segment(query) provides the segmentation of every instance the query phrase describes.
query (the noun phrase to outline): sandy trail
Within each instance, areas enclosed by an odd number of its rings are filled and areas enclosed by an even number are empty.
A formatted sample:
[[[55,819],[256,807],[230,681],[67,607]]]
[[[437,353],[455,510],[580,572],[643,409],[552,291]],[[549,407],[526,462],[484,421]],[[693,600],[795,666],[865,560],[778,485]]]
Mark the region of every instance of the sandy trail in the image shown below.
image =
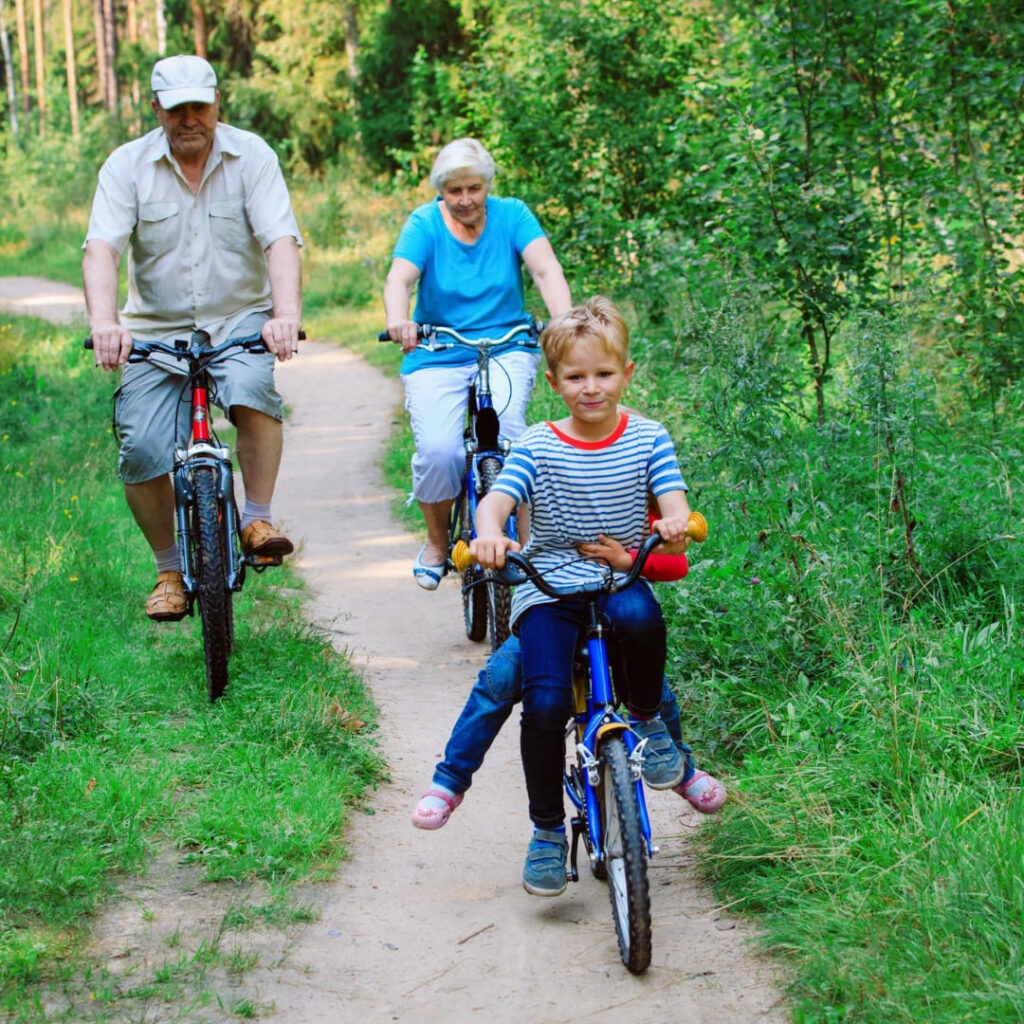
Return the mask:
[[[654,960],[645,976],[632,977],[620,963],[605,887],[585,873],[562,898],[541,900],[521,889],[520,872],[530,831],[513,715],[463,804],[440,832],[416,831],[408,820],[487,651],[464,638],[458,585],[449,579],[432,595],[414,586],[409,571],[419,543],[394,523],[377,463],[401,402],[400,385],[342,348],[313,341],[277,373],[289,409],[284,462],[275,500],[275,516],[301,545],[294,560],[311,591],[308,613],[365,674],[381,712],[380,744],[387,757],[391,777],[370,800],[373,813],[354,816],[347,839],[352,855],[333,883],[312,890],[321,915],[315,923],[286,936],[242,934],[240,945],[258,949],[260,961],[233,989],[256,1002],[260,1019],[291,1024],[472,1021],[542,1024],[615,1021],[619,1024],[781,1024],[788,1019],[779,994],[777,968],[751,951],[749,926],[717,909],[707,889],[694,880],[694,854],[687,839],[703,820],[673,793],[651,794],[649,801],[660,853],[651,863]],[[165,856],[97,926],[97,952],[113,958],[151,959],[169,927],[198,935],[218,929],[219,907]],[[0,307],[47,316],[46,295],[60,295],[53,317],[67,323],[69,298],[46,282],[22,281],[17,287],[0,280]],[[144,927],[130,900],[144,901],[149,911]]]
[[[766,964],[750,951],[745,926],[718,911],[704,887],[695,884],[688,837],[701,818],[674,794],[653,794],[650,801],[661,852],[651,863],[654,958],[645,977],[631,977],[620,964],[606,889],[587,874],[560,899],[544,900],[524,894],[519,879],[529,831],[515,717],[509,721],[465,801],[443,830],[428,833],[411,828],[408,814],[423,789],[486,652],[462,633],[460,590],[453,579],[431,594],[414,586],[409,570],[419,542],[397,529],[388,512],[389,495],[375,467],[393,415],[400,414],[401,387],[344,350],[312,343],[278,375],[291,414],[286,427],[286,454],[274,510],[303,541],[296,564],[312,589],[311,617],[327,627],[364,673],[381,711],[381,741],[392,775],[373,800],[374,815],[355,818],[349,838],[353,856],[324,896],[322,918],[294,941],[282,966],[258,981],[259,1001],[275,1005],[274,1020],[313,1022],[346,1020],[539,1022],[615,1020],[624,1024],[684,1020],[722,1024],[785,1020]]]

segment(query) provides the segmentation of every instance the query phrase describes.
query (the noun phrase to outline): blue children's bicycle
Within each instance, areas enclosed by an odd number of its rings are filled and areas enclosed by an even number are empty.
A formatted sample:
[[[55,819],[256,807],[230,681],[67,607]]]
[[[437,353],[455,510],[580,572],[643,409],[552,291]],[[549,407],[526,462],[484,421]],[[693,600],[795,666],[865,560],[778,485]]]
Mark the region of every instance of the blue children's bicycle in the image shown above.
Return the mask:
[[[603,597],[633,584],[640,575],[650,553],[662,540],[654,533],[641,546],[630,572],[619,581],[609,565],[604,577],[567,589],[552,587],[524,554],[506,552],[506,567],[496,573],[506,583],[513,586],[528,580],[552,598],[585,597],[587,621],[579,636],[573,683],[575,714],[568,731],[574,737],[575,755],[564,775],[565,790],[574,808],[568,876],[578,882],[577,857],[579,841],[582,837],[594,877],[607,882],[622,962],[632,973],[643,973],[651,960],[651,925],[647,858],[658,851],[653,844],[641,777],[644,744],[614,708],[624,697],[624,680],[615,683],[602,614]],[[703,541],[707,534],[706,523],[700,513],[692,513],[687,530],[695,540]]]
[[[500,338],[467,338],[454,329],[443,326],[420,325],[417,332],[421,347],[433,352],[455,347],[464,347],[475,352],[478,368],[476,380],[469,393],[464,434],[466,460],[460,493],[453,505],[449,526],[448,567],[462,576],[464,621],[467,637],[480,642],[489,635],[491,650],[496,650],[508,639],[511,602],[510,589],[473,561],[467,546],[476,535],[475,522],[477,504],[490,489],[502,468],[509,449],[508,441],[499,440],[500,414],[493,404],[490,380],[490,360],[495,350],[510,343],[529,349],[537,349],[539,336],[545,325],[540,322],[515,326]],[[507,535],[516,539],[516,521],[513,515],[506,525]],[[380,342],[392,340],[385,331],[377,335]]]

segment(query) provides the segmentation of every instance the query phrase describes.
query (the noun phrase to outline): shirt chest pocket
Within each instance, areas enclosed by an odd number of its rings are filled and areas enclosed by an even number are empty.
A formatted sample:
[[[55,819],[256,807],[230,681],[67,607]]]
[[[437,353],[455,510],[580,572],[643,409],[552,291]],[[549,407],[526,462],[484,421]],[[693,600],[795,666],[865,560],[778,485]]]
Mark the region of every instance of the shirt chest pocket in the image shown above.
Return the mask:
[[[180,227],[180,219],[178,215],[178,204],[171,202],[140,203],[137,225],[135,231],[138,243],[142,250],[151,255],[158,255],[177,244]]]
[[[211,235],[215,248],[225,248],[233,250],[244,250],[250,245],[253,235],[249,227],[242,199],[211,201],[209,208],[209,218]]]

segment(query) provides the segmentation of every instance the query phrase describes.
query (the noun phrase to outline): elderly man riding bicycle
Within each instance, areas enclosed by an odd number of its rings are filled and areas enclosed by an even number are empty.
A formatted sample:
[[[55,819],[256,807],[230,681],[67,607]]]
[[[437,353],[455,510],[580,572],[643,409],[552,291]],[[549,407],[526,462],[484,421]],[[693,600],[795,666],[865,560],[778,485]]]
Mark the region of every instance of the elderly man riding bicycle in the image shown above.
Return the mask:
[[[257,357],[239,354],[210,367],[220,404],[238,429],[237,453],[246,493],[241,520],[243,550],[249,555],[286,555],[294,549],[292,543],[271,525],[271,502],[281,456],[283,404],[273,382],[274,358],[285,361],[297,351],[301,321],[301,238],[275,153],[257,136],[218,122],[219,96],[214,68],[200,57],[181,55],[158,60],[152,71],[153,109],[161,127],[115,150],[100,171],[84,248],[83,277],[90,330],[98,365],[111,371],[125,364],[134,338],[169,342],[198,328],[209,333],[212,345],[261,331],[270,353]],[[125,366],[114,412],[120,438],[119,472],[130,509],[154,553],[159,577],[145,605],[148,616],[157,621],[178,621],[187,610],[174,531],[171,470],[174,446],[188,437],[188,402],[181,402],[184,368],[171,357],[159,357]],[[129,250],[128,299],[119,316],[117,302],[120,261],[126,246]]]

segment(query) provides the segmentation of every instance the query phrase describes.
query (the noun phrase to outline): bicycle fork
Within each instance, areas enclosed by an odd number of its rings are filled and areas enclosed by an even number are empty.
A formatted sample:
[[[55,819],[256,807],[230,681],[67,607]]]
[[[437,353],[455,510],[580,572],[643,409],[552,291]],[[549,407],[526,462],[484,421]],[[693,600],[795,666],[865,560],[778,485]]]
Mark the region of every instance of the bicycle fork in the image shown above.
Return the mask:
[[[196,540],[192,535],[193,527],[191,511],[195,506],[194,471],[208,468],[213,473],[221,516],[226,579],[231,590],[240,591],[244,580],[245,562],[240,556],[238,533],[238,516],[235,502],[229,449],[213,443],[209,421],[210,414],[208,388],[205,381],[199,380],[192,385],[191,442],[187,448],[175,448],[173,476],[176,526],[184,588],[189,598],[190,611],[198,590],[197,567],[191,563]]]

